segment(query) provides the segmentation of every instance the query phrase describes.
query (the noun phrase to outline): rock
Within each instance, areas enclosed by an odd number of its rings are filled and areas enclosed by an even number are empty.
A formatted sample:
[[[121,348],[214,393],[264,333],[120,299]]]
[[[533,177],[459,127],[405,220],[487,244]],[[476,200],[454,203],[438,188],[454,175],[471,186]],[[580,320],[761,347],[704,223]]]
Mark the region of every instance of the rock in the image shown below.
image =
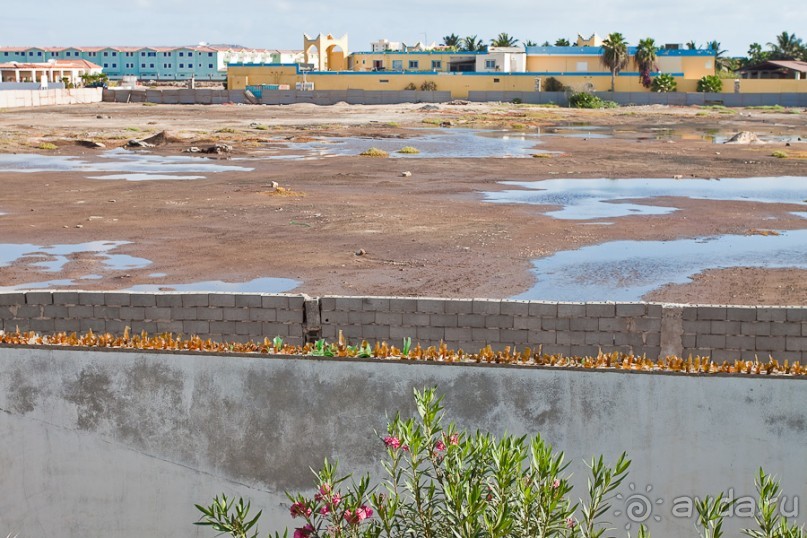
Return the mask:
[[[76,144],[86,148],[99,149],[106,148],[105,144],[91,140],[76,140]]]
[[[215,145],[201,150],[201,153],[212,154],[216,154],[229,153],[233,150],[232,146],[226,144],[220,143],[216,143]]]
[[[446,104],[454,106],[464,106],[469,104],[469,101],[463,100],[453,100],[446,103]]]
[[[442,127],[451,127],[452,123],[451,121],[444,121],[439,125]]]
[[[143,142],[155,145],[162,145],[167,143],[165,130],[145,138],[141,140]]]
[[[78,224],[74,226],[76,227],[75,228],[79,229],[83,228],[83,225],[79,224]]]
[[[183,151],[183,152],[190,153],[199,153],[203,151],[198,147],[192,146],[184,150]]]
[[[428,111],[439,110],[439,107],[435,105],[428,104],[419,108],[418,110],[423,111]]]
[[[141,140],[136,140],[132,139],[127,142],[127,147],[138,148],[151,148],[156,147],[152,144],[145,142]]]
[[[750,132],[746,131],[743,131],[736,134],[724,143],[727,144],[757,144],[762,143],[755,133]]]
[[[357,256],[362,256],[366,255],[366,251],[364,249],[360,249],[355,252],[356,257]]]
[[[409,171],[404,171],[403,173],[402,171],[401,177],[411,177],[412,175],[413,174]]]
[[[678,180],[683,179],[684,176],[679,174],[673,176],[673,179]]]
[[[271,188],[274,190],[278,190],[279,186],[279,183],[275,181],[272,181],[271,184]]]

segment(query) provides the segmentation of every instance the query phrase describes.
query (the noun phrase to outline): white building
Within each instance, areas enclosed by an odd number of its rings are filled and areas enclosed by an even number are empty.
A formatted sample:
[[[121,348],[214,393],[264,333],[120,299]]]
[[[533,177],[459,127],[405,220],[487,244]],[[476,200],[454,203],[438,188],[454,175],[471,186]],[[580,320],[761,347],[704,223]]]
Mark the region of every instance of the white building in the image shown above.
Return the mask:
[[[492,72],[515,73],[526,71],[526,54],[525,49],[518,47],[488,47],[487,53],[476,55],[476,72]]]

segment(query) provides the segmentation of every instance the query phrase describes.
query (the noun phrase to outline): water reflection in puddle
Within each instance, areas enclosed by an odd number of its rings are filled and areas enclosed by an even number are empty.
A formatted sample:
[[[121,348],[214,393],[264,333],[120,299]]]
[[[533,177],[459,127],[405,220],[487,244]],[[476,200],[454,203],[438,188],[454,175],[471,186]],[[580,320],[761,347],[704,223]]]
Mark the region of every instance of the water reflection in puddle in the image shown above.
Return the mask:
[[[130,244],[125,241],[96,241],[77,244],[60,244],[48,246],[42,246],[30,244],[16,244],[10,243],[0,244],[0,266],[5,266],[18,261],[32,261],[31,266],[46,272],[60,272],[70,260],[68,256],[79,254],[90,254],[103,264],[105,269],[114,270],[140,269],[149,265],[151,261],[143,258],[139,258],[123,254],[114,254],[109,252],[123,245]]]
[[[781,232],[779,236],[749,236],[727,235],[709,238],[666,241],[616,241],[582,248],[572,251],[564,251],[533,261],[533,267],[536,283],[531,289],[515,298],[529,300],[590,301],[639,301],[643,295],[668,283],[687,283],[691,276],[708,269],[739,267],[779,268],[788,267],[807,269],[807,230]]]
[[[491,131],[456,128],[449,129],[423,129],[421,135],[407,138],[336,137],[324,138],[309,142],[289,143],[286,148],[300,154],[290,155],[286,153],[268,158],[297,159],[306,159],[339,156],[356,156],[372,147],[388,152],[391,158],[519,158],[530,157],[535,153],[534,146],[540,143],[540,134],[515,131]],[[415,154],[403,154],[397,152],[408,145],[415,148],[420,152]]]
[[[265,277],[243,282],[205,281],[182,284],[143,284],[130,287],[125,291],[142,291],[149,292],[164,291],[223,292],[266,293],[281,293],[291,290],[300,285],[298,281],[285,278],[275,278]]]
[[[755,178],[728,178],[719,180],[685,179],[559,179],[529,182],[501,182],[506,185],[519,187],[519,189],[483,193],[486,201],[497,203],[511,203],[563,206],[560,210],[547,211],[546,215],[559,219],[582,220],[637,215],[657,215],[670,213],[678,209],[674,207],[655,206],[648,203],[637,204],[625,201],[663,197],[682,197],[694,199],[743,201],[802,204],[807,190],[807,177],[759,177]]]
[[[94,176],[90,178],[105,179],[147,180],[166,179],[200,179],[206,176],[185,176],[176,174],[203,173],[215,173],[254,170],[249,167],[220,164],[208,158],[189,156],[164,156],[119,148],[99,154],[100,160],[89,161],[81,157],[70,156],[28,154],[0,154],[0,172],[11,173],[60,172],[123,172],[117,175]]]

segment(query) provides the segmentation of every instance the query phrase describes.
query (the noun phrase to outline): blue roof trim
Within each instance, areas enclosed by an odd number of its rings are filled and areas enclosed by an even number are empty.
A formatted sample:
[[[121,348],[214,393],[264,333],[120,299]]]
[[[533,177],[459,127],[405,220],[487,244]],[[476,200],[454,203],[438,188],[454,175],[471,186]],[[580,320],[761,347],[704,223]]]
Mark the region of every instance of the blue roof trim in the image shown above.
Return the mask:
[[[535,47],[526,47],[527,55],[594,55],[598,56],[602,54],[602,47],[595,47],[589,46],[579,47],[575,46],[565,47],[560,47],[550,46],[548,47],[539,46]],[[709,50],[696,49],[692,50],[688,49],[659,49],[656,56],[678,56],[713,57],[715,53]],[[637,47],[628,47],[628,53],[631,55],[635,54]]]
[[[370,51],[352,52],[351,55],[414,55],[418,54],[431,55],[456,55],[460,56],[479,55],[488,54],[488,50],[482,51],[437,51],[432,50],[428,51],[378,51],[376,52]]]

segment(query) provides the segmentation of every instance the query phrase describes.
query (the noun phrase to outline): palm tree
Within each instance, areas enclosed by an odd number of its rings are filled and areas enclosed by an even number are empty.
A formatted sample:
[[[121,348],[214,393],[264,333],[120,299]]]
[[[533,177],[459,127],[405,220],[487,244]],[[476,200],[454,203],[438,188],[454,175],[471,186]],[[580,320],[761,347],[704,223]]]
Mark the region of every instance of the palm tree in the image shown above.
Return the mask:
[[[749,47],[744,65],[752,65],[760,63],[768,59],[770,55],[770,52],[764,51],[759,43],[752,43]]]
[[[689,50],[694,50],[699,49],[699,47],[696,43],[695,41],[690,41],[686,43],[686,49]]]
[[[722,56],[728,51],[720,49],[721,45],[719,41],[709,41],[706,45],[706,49],[712,52],[715,57],[715,67],[716,71],[725,72],[731,70],[733,62],[732,59]]]
[[[656,64],[657,54],[657,48],[654,39],[650,38],[640,40],[634,56],[634,60],[638,68],[642,84],[645,88],[649,88],[652,83],[650,76],[650,72],[658,69]]]
[[[524,42],[524,46],[527,47],[533,47],[537,46],[537,43],[531,40],[528,40]]]
[[[602,47],[601,62],[608,68],[611,73],[611,92],[615,91],[615,79],[617,74],[629,64],[630,59],[627,42],[621,33],[615,32],[608,35],[603,42]]]
[[[570,43],[568,39],[564,38],[558,38],[554,44],[554,46],[561,47],[566,47],[570,46]]]
[[[471,51],[481,51],[483,48],[483,43],[481,39],[478,39],[477,35],[472,35],[474,36],[469,36],[462,39],[461,46],[462,50]]]
[[[496,47],[513,47],[517,44],[519,40],[513,37],[506,33],[500,33],[495,39],[491,39],[491,46]]]
[[[788,34],[788,32],[783,32],[776,36],[776,43],[767,43],[771,50],[771,54],[773,58],[777,59],[798,60],[802,58],[804,53],[802,39],[797,38],[795,34]]]
[[[544,41],[541,46],[546,47],[551,46],[549,42],[548,41]]]
[[[456,50],[461,45],[462,38],[456,34],[453,33],[444,37],[443,38],[443,43],[445,46]]]

